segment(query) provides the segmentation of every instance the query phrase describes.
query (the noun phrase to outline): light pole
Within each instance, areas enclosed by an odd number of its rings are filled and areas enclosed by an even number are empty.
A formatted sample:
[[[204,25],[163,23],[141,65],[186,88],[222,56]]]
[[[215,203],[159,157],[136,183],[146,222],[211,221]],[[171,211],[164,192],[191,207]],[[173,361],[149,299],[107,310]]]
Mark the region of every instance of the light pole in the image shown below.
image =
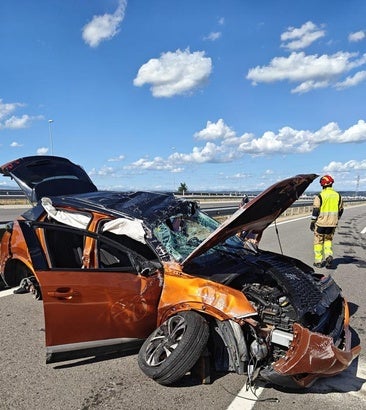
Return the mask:
[[[176,192],[177,190],[175,186],[176,182],[174,169],[173,172],[173,191],[172,189],[173,195],[175,191]],[[171,148],[173,152],[173,156],[176,152],[176,148],[177,147],[173,146]],[[175,161],[175,158],[173,158],[173,161]]]
[[[53,146],[52,129],[51,124],[55,121],[51,119],[49,121],[48,119],[49,127],[49,131],[50,147],[51,155],[53,155]]]

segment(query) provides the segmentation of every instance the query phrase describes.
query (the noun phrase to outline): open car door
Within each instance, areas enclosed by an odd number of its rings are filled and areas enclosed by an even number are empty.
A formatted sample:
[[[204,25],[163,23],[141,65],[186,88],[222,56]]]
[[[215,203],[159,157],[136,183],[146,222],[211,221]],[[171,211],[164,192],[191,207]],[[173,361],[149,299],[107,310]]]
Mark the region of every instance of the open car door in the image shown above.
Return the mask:
[[[47,359],[47,363],[134,348],[155,329],[158,304],[162,287],[161,276],[156,264],[146,261],[144,270],[138,273],[133,259],[126,248],[114,241],[86,231],[52,223],[34,223],[27,221],[19,222],[29,249],[35,273],[41,289],[44,307]],[[83,267],[82,256],[85,241],[94,241],[94,254],[96,262],[89,268]]]

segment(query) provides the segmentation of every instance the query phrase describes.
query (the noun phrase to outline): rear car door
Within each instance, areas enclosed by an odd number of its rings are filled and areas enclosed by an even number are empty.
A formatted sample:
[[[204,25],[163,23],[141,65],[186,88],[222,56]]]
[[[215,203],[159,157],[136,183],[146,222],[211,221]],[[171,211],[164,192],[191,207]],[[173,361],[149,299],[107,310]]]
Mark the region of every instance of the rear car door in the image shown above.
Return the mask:
[[[146,267],[138,272],[136,268],[136,253],[108,237],[54,223],[33,223],[22,220],[21,227],[30,253],[37,278],[40,285],[43,299],[46,335],[47,361],[52,362],[131,348],[148,336],[156,327],[157,308],[162,287],[161,272],[156,268],[157,264],[143,256],[139,260]],[[94,240],[95,262],[88,268],[83,267],[83,244]]]

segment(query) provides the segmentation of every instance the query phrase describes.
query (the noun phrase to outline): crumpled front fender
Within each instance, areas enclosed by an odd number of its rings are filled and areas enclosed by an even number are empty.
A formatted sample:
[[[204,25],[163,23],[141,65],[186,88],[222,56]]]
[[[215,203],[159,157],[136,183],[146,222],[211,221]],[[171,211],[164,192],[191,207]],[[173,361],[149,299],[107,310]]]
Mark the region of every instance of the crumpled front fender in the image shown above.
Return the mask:
[[[256,315],[257,312],[242,292],[218,283],[205,279],[184,274],[181,271],[175,270],[173,265],[168,265],[165,272],[163,289],[158,309],[158,325],[165,321],[168,317],[181,311],[188,310],[197,310],[214,317],[219,320],[233,319],[234,318],[239,319]]]

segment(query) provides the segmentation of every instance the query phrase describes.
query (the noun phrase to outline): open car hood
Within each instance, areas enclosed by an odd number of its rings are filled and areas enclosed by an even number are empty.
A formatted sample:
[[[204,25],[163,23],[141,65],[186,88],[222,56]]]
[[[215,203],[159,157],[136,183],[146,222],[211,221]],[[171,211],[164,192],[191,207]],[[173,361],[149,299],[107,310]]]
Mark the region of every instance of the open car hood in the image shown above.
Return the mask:
[[[98,190],[82,167],[73,163],[65,158],[53,156],[30,156],[17,159],[1,166],[0,171],[4,176],[12,177],[19,186],[31,202],[35,203],[45,196],[49,197],[63,195],[78,194],[97,191]]]
[[[260,233],[276,219],[300,197],[313,180],[319,176],[315,174],[302,174],[281,181],[271,186],[257,196],[244,206],[240,208],[201,243],[182,263],[183,266],[187,264],[197,257],[216,245],[223,242],[228,238],[241,231]]]

